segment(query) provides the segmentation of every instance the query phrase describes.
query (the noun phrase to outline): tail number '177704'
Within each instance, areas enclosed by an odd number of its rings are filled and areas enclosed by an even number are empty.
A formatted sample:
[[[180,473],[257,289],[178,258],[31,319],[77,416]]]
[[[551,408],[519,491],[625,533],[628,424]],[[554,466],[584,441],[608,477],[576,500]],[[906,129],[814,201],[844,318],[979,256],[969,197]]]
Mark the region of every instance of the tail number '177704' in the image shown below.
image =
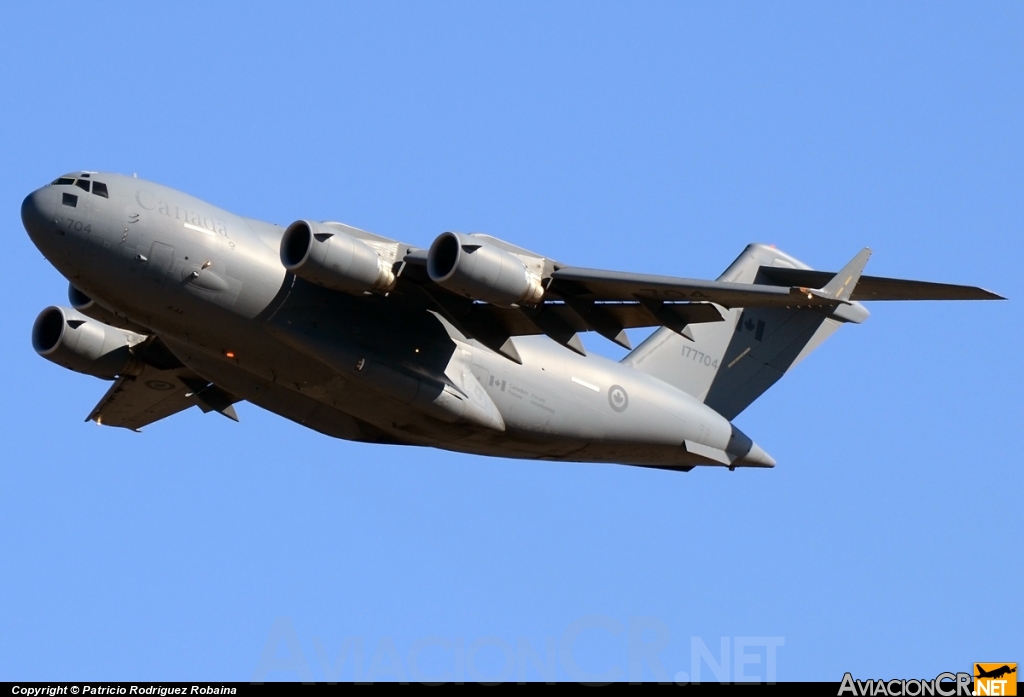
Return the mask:
[[[717,369],[719,364],[717,359],[712,356],[688,346],[682,346],[682,358],[689,359],[699,364],[709,367]]]

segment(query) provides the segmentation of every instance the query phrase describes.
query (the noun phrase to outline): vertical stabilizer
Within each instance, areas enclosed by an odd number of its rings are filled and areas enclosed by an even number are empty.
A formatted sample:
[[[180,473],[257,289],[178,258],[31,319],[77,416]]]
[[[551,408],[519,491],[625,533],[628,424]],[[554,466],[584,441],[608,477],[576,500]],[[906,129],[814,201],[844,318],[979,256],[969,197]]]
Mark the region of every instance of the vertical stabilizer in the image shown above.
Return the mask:
[[[845,304],[830,315],[828,309],[757,308],[722,310],[724,321],[689,325],[687,329],[693,341],[663,326],[623,359],[624,363],[660,379],[700,399],[730,420],[741,412],[826,339],[845,321],[861,321],[868,313],[859,303],[847,302],[870,252],[865,249],[823,289]],[[802,269],[811,268],[784,252],[762,244],[750,244],[717,280],[729,282],[774,284],[759,269],[763,266]],[[855,306],[854,312],[842,311],[850,305]]]

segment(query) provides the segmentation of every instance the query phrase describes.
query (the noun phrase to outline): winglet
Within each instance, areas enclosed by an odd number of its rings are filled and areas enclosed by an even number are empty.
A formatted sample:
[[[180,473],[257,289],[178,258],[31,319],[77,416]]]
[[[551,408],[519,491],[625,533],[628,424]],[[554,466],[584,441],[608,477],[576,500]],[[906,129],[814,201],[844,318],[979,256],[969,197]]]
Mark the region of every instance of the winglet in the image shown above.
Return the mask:
[[[871,249],[866,247],[862,250],[820,290],[818,294],[844,302],[849,302],[866,264],[872,253]]]

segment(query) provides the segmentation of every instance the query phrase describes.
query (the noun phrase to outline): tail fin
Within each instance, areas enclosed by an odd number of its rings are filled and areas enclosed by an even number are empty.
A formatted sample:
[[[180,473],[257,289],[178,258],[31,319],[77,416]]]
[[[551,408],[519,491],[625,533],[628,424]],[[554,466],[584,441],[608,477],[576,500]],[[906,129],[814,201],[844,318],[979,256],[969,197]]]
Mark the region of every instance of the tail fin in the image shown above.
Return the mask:
[[[862,322],[869,314],[862,304],[848,301],[871,252],[865,249],[817,293],[834,297],[842,303],[830,313],[824,309],[757,308],[723,310],[724,322],[689,325],[681,335],[663,326],[623,359],[624,363],[660,379],[698,398],[730,420],[741,412],[826,339],[844,322]],[[717,280],[730,282],[774,284],[760,268],[766,266],[808,270],[808,266],[780,250],[762,244],[751,244]]]

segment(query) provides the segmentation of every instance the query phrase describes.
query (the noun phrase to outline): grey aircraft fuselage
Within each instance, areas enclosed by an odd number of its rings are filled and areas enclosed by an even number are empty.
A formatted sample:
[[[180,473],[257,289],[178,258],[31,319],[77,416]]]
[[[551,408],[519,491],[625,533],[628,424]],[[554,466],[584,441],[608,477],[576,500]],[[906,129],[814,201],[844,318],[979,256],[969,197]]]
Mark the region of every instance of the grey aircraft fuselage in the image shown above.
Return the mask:
[[[712,463],[686,449],[684,441],[729,454],[732,465],[772,467],[775,461],[721,415],[687,393],[630,366],[595,355],[582,356],[544,336],[515,337],[522,364],[516,364],[457,331],[441,317],[399,293],[354,295],[331,290],[293,276],[283,266],[279,250],[284,227],[236,215],[179,191],[132,177],[92,172],[91,179],[107,185],[105,197],[66,183],[42,187],[26,197],[22,209],[23,224],[38,249],[71,283],[140,334],[156,334],[189,369],[227,391],[293,421],[338,438],[373,442],[420,445],[491,456],[680,467]],[[393,378],[400,366],[398,385],[382,391],[370,375],[376,369]],[[440,373],[459,389],[429,392]],[[398,256],[416,249],[398,242]]]

